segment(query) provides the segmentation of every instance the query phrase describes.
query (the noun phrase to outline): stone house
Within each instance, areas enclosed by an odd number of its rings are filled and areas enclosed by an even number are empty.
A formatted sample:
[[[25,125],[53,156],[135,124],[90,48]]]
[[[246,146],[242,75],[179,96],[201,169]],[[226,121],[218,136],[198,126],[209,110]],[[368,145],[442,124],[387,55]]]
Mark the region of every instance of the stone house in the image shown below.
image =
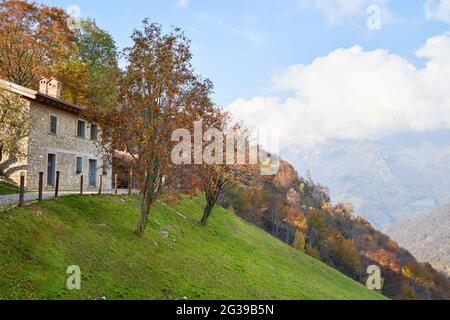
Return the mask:
[[[64,101],[60,99],[62,86],[55,78],[46,79],[42,78],[39,84],[39,92],[0,79],[0,86],[13,94],[19,95],[25,100],[31,119],[30,135],[23,142],[23,149],[26,156],[9,166],[20,168],[8,178],[19,184],[21,174],[25,176],[27,190],[38,190],[39,173],[43,171],[44,190],[54,190],[56,182],[56,171],[60,172],[59,190],[79,190],[81,174],[84,178],[84,186],[86,190],[98,188],[101,174],[104,189],[112,189],[112,167],[100,150],[101,130],[97,124],[88,122],[81,116],[82,108]],[[8,155],[4,155],[2,162],[8,161]]]

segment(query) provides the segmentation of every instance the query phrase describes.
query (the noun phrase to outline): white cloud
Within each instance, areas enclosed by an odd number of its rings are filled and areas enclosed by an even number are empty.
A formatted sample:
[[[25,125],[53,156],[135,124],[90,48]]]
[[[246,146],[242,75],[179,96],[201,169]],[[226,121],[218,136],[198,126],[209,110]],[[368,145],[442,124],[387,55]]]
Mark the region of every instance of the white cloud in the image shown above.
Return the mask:
[[[393,21],[393,16],[385,4],[390,0],[299,0],[300,5],[305,8],[312,7],[323,15],[330,24],[334,24],[346,18],[354,16],[358,16],[360,17],[367,16],[367,9],[371,6],[375,6],[379,7],[381,14],[381,18],[385,24]]]
[[[188,7],[189,5],[190,0],[177,0],[177,6],[184,9]]]
[[[448,23],[450,23],[450,0],[427,0],[425,6],[425,10],[426,18],[431,20],[432,19],[439,20]]]
[[[227,109],[235,116],[257,131],[278,133],[282,146],[295,145],[306,145],[336,138],[345,139],[354,139],[375,138],[385,134],[412,130],[417,131],[450,128],[450,58],[450,33],[428,39],[424,47],[417,52],[417,56],[428,59],[426,66],[419,69],[401,57],[385,50],[365,51],[359,46],[346,49],[337,49],[325,57],[319,58],[308,65],[294,65],[274,77],[274,84],[277,89],[293,93],[287,100],[279,97],[256,97],[250,100],[240,99],[230,104]]]

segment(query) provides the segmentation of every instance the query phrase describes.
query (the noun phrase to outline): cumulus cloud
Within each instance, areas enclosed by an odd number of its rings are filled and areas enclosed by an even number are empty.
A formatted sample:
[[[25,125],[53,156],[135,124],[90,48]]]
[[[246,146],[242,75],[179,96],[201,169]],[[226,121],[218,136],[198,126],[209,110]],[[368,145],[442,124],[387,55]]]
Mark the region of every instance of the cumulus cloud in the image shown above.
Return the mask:
[[[442,21],[448,23],[450,23],[450,0],[427,0],[425,6],[425,11],[427,19],[433,19]]]
[[[450,59],[450,33],[428,39],[423,47],[417,52],[417,56],[429,60],[424,68],[418,68],[398,55],[392,54],[386,50],[364,51],[360,46],[344,49],[337,49],[327,56],[319,58],[308,65],[293,65],[274,77],[274,86],[279,90],[293,93],[287,98],[273,97],[256,97],[248,100],[240,99],[230,104],[227,109],[236,117],[255,130],[267,133],[273,132],[279,135],[282,147],[293,145],[308,145],[332,139],[356,139],[375,138],[387,134],[412,130],[417,131],[450,128]]]
[[[389,0],[299,0],[300,5],[305,8],[312,7],[317,11],[324,15],[327,21],[331,24],[333,24],[348,17],[355,16],[367,16],[367,9],[371,6],[376,6],[380,9],[382,17],[381,17],[385,22],[389,22],[393,20],[392,14],[388,9],[386,4]]]

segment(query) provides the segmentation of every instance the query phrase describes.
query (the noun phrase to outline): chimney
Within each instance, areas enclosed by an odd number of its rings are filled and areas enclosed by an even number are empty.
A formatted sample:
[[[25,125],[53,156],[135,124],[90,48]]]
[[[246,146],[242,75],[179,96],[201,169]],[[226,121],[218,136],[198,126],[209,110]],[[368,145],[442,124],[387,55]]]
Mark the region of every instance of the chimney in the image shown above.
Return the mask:
[[[60,99],[61,95],[62,87],[61,83],[56,79],[54,78],[46,79],[48,78],[42,78],[40,79],[39,88],[39,92],[43,94],[45,94],[52,97]]]
[[[49,79],[41,77],[43,78],[40,79],[39,86],[39,92],[43,94],[48,94],[48,80]]]
[[[55,78],[51,78],[48,80],[47,91],[47,95],[60,99],[61,95],[62,87],[61,83],[56,79]]]

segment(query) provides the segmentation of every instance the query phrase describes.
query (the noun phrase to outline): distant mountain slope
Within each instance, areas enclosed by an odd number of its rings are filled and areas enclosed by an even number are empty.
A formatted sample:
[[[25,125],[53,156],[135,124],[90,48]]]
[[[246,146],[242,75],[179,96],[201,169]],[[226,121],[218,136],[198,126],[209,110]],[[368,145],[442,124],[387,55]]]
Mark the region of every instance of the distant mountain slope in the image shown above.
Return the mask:
[[[330,188],[332,198],[336,202],[341,201],[353,203],[357,213],[365,216],[373,224],[378,227],[385,227],[398,221],[432,209],[450,202],[450,188],[448,187],[450,179],[450,131],[420,133],[408,133],[389,136],[375,141],[333,141],[316,147],[312,149],[288,148],[281,152],[282,156],[291,163],[301,172],[311,170],[314,179]]]
[[[424,262],[428,262],[436,268],[450,275],[450,204],[432,211],[428,214],[419,216],[401,221],[387,229],[387,234],[407,249],[419,260]]]
[[[139,214],[139,202],[137,197],[89,196],[85,197],[69,196],[0,214],[0,299],[102,299],[181,299],[248,299],[252,300],[283,299],[386,299],[379,294],[368,289],[333,269],[277,240],[256,227],[245,222],[229,211],[219,208],[215,209],[208,228],[199,224],[203,208],[203,203],[187,199],[172,207],[159,204],[152,209],[147,232],[142,239],[133,234]],[[66,289],[67,268],[72,265],[80,266],[82,275],[81,290],[70,291]]]
[[[308,254],[362,283],[366,283],[368,266],[376,265],[380,267],[384,285],[382,290],[383,294],[393,299],[450,299],[450,283],[447,278],[428,265],[419,263],[408,251],[400,247],[386,235],[375,229],[366,219],[354,216],[352,206],[344,204],[331,205],[327,187],[315,183],[312,179],[299,177],[293,166],[285,161],[281,161],[278,173],[274,176],[254,177],[248,185],[240,185],[226,192],[220,201],[224,207],[232,207],[239,216],[265,230],[275,237],[299,250]]]

